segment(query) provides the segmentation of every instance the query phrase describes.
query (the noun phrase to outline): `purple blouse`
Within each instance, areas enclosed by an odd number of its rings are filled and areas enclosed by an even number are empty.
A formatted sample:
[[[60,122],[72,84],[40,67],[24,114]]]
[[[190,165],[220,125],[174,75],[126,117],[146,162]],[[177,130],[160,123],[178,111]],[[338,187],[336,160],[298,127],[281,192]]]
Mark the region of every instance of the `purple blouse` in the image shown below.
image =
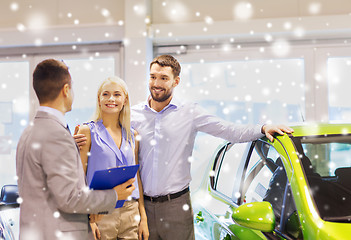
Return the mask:
[[[130,143],[126,139],[126,130],[122,127],[122,141],[121,146],[122,147],[118,148],[113,139],[102,122],[102,119],[97,122],[92,121],[86,124],[90,127],[91,137],[91,145],[90,154],[88,154],[87,177],[87,182],[89,186],[91,182],[93,175],[96,170],[102,170],[118,166],[133,165],[135,164],[133,149]],[[132,194],[132,199],[139,199],[139,191],[137,179],[134,183],[135,187],[136,187]],[[134,139],[134,135],[132,132],[132,136],[133,146],[135,143]]]

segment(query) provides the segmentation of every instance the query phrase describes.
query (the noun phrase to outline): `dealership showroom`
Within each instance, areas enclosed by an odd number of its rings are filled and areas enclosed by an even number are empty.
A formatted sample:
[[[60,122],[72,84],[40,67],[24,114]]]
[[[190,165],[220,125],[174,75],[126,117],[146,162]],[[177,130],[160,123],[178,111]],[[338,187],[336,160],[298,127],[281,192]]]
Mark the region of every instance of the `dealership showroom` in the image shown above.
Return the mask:
[[[102,81],[111,76],[118,76],[127,83],[131,106],[147,101],[149,96],[150,62],[159,55],[172,55],[179,61],[181,68],[179,85],[174,88],[174,97],[189,102],[196,103],[210,114],[236,125],[285,125],[297,130],[273,141],[263,138],[257,141],[232,144],[221,138],[209,135],[210,131],[197,131],[192,153],[186,160],[191,172],[190,191],[192,206],[184,206],[183,211],[193,211],[194,236],[196,240],[221,239],[349,239],[351,232],[351,203],[351,136],[351,102],[349,97],[351,86],[351,0],[217,0],[47,0],[0,0],[0,188],[6,186],[17,192],[16,149],[24,129],[31,125],[40,104],[32,85],[34,68],[44,59],[53,58],[64,62],[69,68],[73,83],[74,99],[71,111],[64,115],[70,129],[90,121],[96,106],[96,92]],[[7,202],[4,189],[0,200],[0,239],[19,239],[19,222],[20,204],[26,200],[17,195],[15,203]],[[333,194],[335,205],[346,206],[343,212],[327,201],[320,204],[317,196],[324,182],[330,185],[337,184],[342,190]],[[283,169],[287,178],[279,191],[284,194],[269,201],[268,193],[277,174],[277,169]],[[269,204],[271,219],[258,217],[256,224],[249,221],[264,207],[253,204],[258,202]],[[247,215],[241,220],[239,211],[249,211],[248,203],[257,208],[253,216]],[[310,159],[311,165],[306,167],[303,162],[305,155]],[[274,149],[270,156],[263,146]],[[286,210],[292,201],[293,211]],[[277,211],[274,205],[278,200],[280,207]],[[321,183],[314,185],[316,175]],[[309,178],[309,170],[313,171],[314,177]],[[329,212],[341,212],[334,215]]]

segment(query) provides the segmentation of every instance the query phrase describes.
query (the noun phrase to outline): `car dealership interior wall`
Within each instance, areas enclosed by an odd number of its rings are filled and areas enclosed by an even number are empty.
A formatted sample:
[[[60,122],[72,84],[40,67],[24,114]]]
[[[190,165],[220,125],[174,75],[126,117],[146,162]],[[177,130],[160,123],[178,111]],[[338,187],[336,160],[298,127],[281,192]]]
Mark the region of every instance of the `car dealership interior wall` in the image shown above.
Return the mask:
[[[351,2],[347,0],[296,0],[290,1],[272,0],[260,1],[238,0],[220,0],[215,2],[210,0],[78,0],[74,1],[62,0],[43,1],[35,0],[2,0],[0,4],[0,77],[0,185],[16,183],[15,170],[15,150],[19,136],[32,119],[38,105],[37,100],[31,86],[31,73],[38,62],[47,57],[62,59],[69,65],[73,77],[76,96],[72,112],[66,115],[71,128],[88,120],[94,107],[93,97],[99,81],[110,75],[119,75],[128,82],[133,105],[147,98],[148,63],[157,54],[169,53],[175,55],[182,64],[182,81],[176,92],[177,96],[200,103],[212,113],[234,122],[255,124],[268,122],[292,124],[307,121],[350,122],[351,106],[348,95],[351,60],[351,33],[349,24],[351,17]],[[192,159],[193,187],[197,188],[206,163],[221,140],[199,134]]]

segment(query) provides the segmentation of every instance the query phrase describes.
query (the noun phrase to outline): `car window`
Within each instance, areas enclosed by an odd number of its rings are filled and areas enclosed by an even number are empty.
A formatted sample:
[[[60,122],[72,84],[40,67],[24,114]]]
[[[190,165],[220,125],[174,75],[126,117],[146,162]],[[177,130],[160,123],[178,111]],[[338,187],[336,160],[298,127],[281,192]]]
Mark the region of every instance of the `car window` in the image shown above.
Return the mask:
[[[239,190],[239,183],[237,188],[234,184],[240,181],[236,179],[238,176],[238,171],[243,163],[246,159],[246,154],[244,154],[247,148],[248,143],[237,143],[235,144],[230,144],[226,150],[223,154],[222,161],[218,162],[216,173],[217,177],[216,186],[216,190],[236,202],[239,196],[238,194]]]
[[[269,168],[265,165],[263,160],[258,154],[254,149],[250,157],[248,166],[247,170],[245,174],[245,178],[243,186],[244,201],[245,203],[252,202],[262,201],[268,188],[269,182],[271,178],[272,174]]]
[[[350,185],[351,179],[351,135],[323,135],[321,136],[306,136],[302,138],[295,138],[294,141],[295,146],[301,155],[301,163],[305,173],[311,194],[321,218],[326,221],[350,223],[351,207],[351,189]]]

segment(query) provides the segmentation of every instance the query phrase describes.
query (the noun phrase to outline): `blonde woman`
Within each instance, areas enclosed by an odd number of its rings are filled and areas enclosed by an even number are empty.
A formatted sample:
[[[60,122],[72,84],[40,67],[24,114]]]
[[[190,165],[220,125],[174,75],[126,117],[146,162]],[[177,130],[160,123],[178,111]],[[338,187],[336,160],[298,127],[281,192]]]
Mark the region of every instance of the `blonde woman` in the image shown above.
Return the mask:
[[[135,139],[136,132],[131,129],[130,118],[130,103],[126,83],[121,79],[117,77],[111,77],[102,82],[97,93],[97,102],[94,120],[86,124],[82,125],[79,129],[78,134],[85,134],[88,143],[81,147],[80,153],[83,166],[87,179],[89,185],[95,171],[123,165],[132,165],[138,163],[138,143]],[[116,208],[113,213],[106,215],[91,215],[91,225],[96,239],[148,239],[149,234],[146,215],[144,205],[142,185],[140,181],[139,172],[135,184],[136,188],[132,194],[131,200],[126,200],[122,208]]]

